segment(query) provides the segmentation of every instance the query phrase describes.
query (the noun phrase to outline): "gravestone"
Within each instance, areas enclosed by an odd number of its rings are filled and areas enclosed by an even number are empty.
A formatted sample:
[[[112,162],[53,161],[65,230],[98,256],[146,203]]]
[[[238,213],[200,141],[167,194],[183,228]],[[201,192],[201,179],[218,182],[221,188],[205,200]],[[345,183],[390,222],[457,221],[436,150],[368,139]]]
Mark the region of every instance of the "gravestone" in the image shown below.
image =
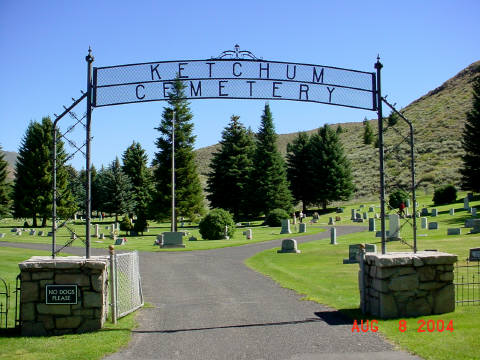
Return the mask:
[[[471,231],[469,232],[472,234],[480,233],[480,219],[474,219],[473,222],[473,227]]]
[[[295,226],[297,222],[296,221],[296,216],[294,213],[293,217],[293,221],[292,222]]]
[[[351,209],[351,220],[355,220],[357,218],[356,215],[356,211],[355,209]]]
[[[355,221],[355,222],[362,223],[364,222],[364,219],[360,217],[361,218],[357,218]]]
[[[469,261],[480,261],[480,248],[472,248],[470,249],[469,250]]]
[[[376,231],[375,220],[374,218],[370,218],[369,221],[369,231],[372,231],[370,232]]]
[[[433,209],[432,210],[431,216],[433,217],[437,217],[438,215],[438,209],[435,208]]]
[[[400,218],[398,214],[390,214],[389,217],[389,238],[398,239],[400,238],[399,232],[400,230]]]
[[[336,228],[333,228],[333,226],[330,230],[330,240],[332,245],[336,245],[337,244],[336,237]]]
[[[74,221],[77,221],[77,214],[74,214]]]
[[[246,238],[247,240],[251,240],[253,236],[252,231],[251,229],[247,229],[247,230],[243,232],[243,235],[247,237]]]
[[[94,237],[98,238],[99,236],[99,225],[97,224],[95,224],[95,232]]]
[[[421,229],[427,229],[428,225],[428,218],[426,217],[422,217],[421,220]]]
[[[469,204],[469,200],[468,197],[465,197],[464,200],[464,210],[467,210],[467,212],[470,208]]]
[[[363,244],[351,244],[353,245],[349,245],[349,258],[347,259],[343,259],[343,264],[349,264],[358,263],[358,255]],[[376,253],[376,245],[374,244],[365,244],[365,252],[368,253]]]
[[[301,253],[301,251],[297,249],[297,243],[295,239],[284,239],[282,242],[281,249],[276,251],[278,252],[276,253]]]
[[[102,232],[99,236],[99,239],[104,240],[105,238],[104,232],[103,234]]]
[[[472,217],[476,217],[477,215],[477,209],[472,207],[471,209],[471,213]]]
[[[449,215],[453,216],[455,213],[455,209],[453,208],[452,207],[449,211]]]
[[[34,236],[36,234],[36,230],[34,230],[32,229],[29,233],[30,236]]]
[[[184,223],[185,221],[184,217],[181,217],[181,222],[180,227],[183,228],[184,227]]]
[[[319,214],[316,212],[314,212],[313,217],[313,219],[318,220],[319,220]]]
[[[335,221],[341,221],[341,217],[339,216],[335,216]]]
[[[318,219],[313,218],[311,221],[313,223],[318,223]]]
[[[364,220],[368,219],[368,215],[367,212],[363,212],[363,218]]]
[[[126,239],[124,238],[117,238],[115,241],[115,245],[125,245],[126,241]]]
[[[428,208],[422,208],[421,212],[421,216],[429,216]]]
[[[183,244],[183,240],[184,232],[164,232],[163,235],[163,241],[162,248],[184,248],[186,244]]]
[[[328,225],[334,225],[335,223],[334,219],[332,218],[334,217],[329,217],[329,220]]]
[[[197,241],[197,238],[193,236],[190,236],[188,240],[189,241]]]
[[[466,219],[465,222],[465,227],[468,228],[473,228],[473,221],[476,219]]]
[[[376,231],[376,237],[381,238],[381,231]],[[389,236],[389,231],[387,230],[385,235],[387,240],[388,240]]]
[[[439,229],[438,222],[430,222],[428,225],[428,229],[430,230],[434,230]]]
[[[12,232],[16,232],[19,231],[15,228],[12,228],[11,231]]]
[[[473,201],[474,199],[474,197],[473,192],[472,194],[471,192],[467,194],[467,199],[468,197],[469,201]]]
[[[364,206],[363,204],[361,205],[360,206],[361,209],[365,207]]]
[[[38,236],[44,236],[44,231],[39,231],[38,234]]]
[[[21,236],[22,235],[22,231],[17,231],[16,234],[17,236]]]
[[[460,235],[461,233],[460,228],[448,228],[447,231],[447,235]]]
[[[110,226],[105,226],[105,229],[108,230],[109,230]]]
[[[307,230],[306,223],[300,223],[299,226],[299,233],[305,233]]]
[[[369,208],[369,212],[374,212],[375,210],[373,206],[370,206]]]
[[[281,230],[280,234],[291,234],[290,224],[290,220],[288,219],[282,219],[281,222]]]
[[[375,219],[379,219],[380,217],[378,213],[375,213],[374,217]]]
[[[358,220],[362,219],[362,214],[358,212],[356,212],[356,220]]]
[[[53,233],[52,232],[48,232],[47,235],[49,237],[53,236]]]
[[[339,213],[343,213],[344,212],[344,208],[337,208],[336,212]]]
[[[5,233],[0,233],[0,238],[4,238],[5,237]]]
[[[410,207],[411,203],[410,204],[410,199],[407,199],[405,205],[407,206],[405,207]]]
[[[406,217],[410,217],[409,210],[410,209],[406,208],[403,210],[405,211],[405,215]]]
[[[159,246],[163,245],[163,241],[164,237],[163,234],[158,234],[156,237],[155,244],[153,245],[159,245]]]
[[[70,239],[76,240],[77,239],[77,235],[74,233],[72,233],[70,237]]]

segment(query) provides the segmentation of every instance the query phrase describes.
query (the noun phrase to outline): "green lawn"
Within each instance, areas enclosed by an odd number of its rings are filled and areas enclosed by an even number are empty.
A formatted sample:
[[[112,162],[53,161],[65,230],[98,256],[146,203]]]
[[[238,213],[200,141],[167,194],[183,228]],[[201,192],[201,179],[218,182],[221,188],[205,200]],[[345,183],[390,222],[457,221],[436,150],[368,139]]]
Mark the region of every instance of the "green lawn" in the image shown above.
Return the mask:
[[[107,322],[105,328],[96,332],[77,335],[69,335],[45,337],[0,336],[0,359],[33,359],[37,360],[64,359],[84,359],[88,360],[99,359],[106,355],[117,351],[122,347],[127,345],[131,337],[131,331],[135,326],[135,314],[131,314],[121,319],[116,325]],[[18,263],[36,255],[48,255],[48,252],[43,251],[8,248],[1,247],[0,252],[0,276],[10,284],[12,292],[15,287],[15,279],[19,272]],[[14,323],[13,315],[15,299],[13,294],[11,305],[11,317],[10,326]]]
[[[248,266],[272,278],[283,286],[305,295],[305,299],[318,302],[340,310],[355,319],[367,318],[359,313],[358,264],[342,264],[342,258],[348,258],[348,245],[356,243],[374,243],[379,241],[371,231],[360,232],[337,238],[338,245],[329,245],[329,239],[300,244],[301,254],[277,254],[275,249],[264,251],[245,261]],[[457,306],[454,313],[405,319],[407,323],[407,332],[399,332],[399,320],[379,320],[379,329],[387,338],[392,340],[398,345],[427,359],[478,359],[480,346],[480,303],[476,306]],[[462,210],[464,201],[455,204],[437,207],[440,213],[437,218],[429,217],[428,221],[439,221],[440,230],[419,230],[418,243],[419,250],[428,249],[436,249],[458,255],[460,262],[468,257],[468,249],[480,246],[480,234],[466,234],[470,230],[463,227],[467,212]],[[418,332],[420,319],[437,321],[442,319],[446,325],[453,319],[453,332]],[[387,242],[387,251],[408,251],[409,247],[398,242]],[[446,236],[447,227],[461,227],[461,236]],[[455,216],[448,215],[448,208],[457,208]],[[420,198],[421,204],[431,205],[428,198]],[[358,208],[359,203],[346,206],[346,211],[354,207]],[[405,227],[401,234],[409,235],[410,231]],[[480,209],[480,201],[474,201],[473,205]],[[327,218],[333,214],[325,214],[322,218]],[[376,249],[380,252],[380,243]]]
[[[251,227],[238,227],[233,237],[228,240],[203,240],[198,230],[198,226],[186,226],[178,231],[185,231],[190,234],[184,238],[185,248],[173,249],[161,249],[157,246],[153,245],[157,235],[170,230],[170,223],[152,223],[148,232],[144,233],[143,236],[125,236],[125,232],[120,232],[119,237],[126,237],[127,241],[126,245],[117,246],[117,249],[128,250],[153,251],[181,251],[204,250],[242,245],[253,243],[285,238],[285,235],[280,235],[280,227],[269,227],[260,225],[260,222],[253,222]],[[30,237],[28,229],[19,236],[10,230],[15,227],[21,227],[24,221],[16,221],[12,219],[0,220],[0,232],[7,234],[0,241],[51,244],[51,237],[34,235]],[[91,239],[91,247],[96,248],[106,248],[115,242],[107,236],[111,232],[106,228],[111,226],[113,219],[109,219],[103,222],[97,222],[100,226],[100,233],[104,233],[106,237],[103,241],[93,237]],[[70,233],[65,229],[59,229],[57,237],[57,244],[62,245],[66,243],[70,240]],[[319,225],[314,224],[312,225],[307,225],[307,232],[301,235],[309,235],[325,231]],[[80,236],[84,236],[85,232],[85,225],[79,222],[69,225]],[[253,239],[248,241],[242,233],[247,229],[252,229],[253,233]],[[71,245],[83,247],[85,245],[79,238]],[[37,228],[36,231],[44,230],[46,235],[52,228]],[[197,238],[197,241],[187,241],[190,236]],[[297,230],[295,225],[291,225],[292,232],[296,233]],[[92,228],[91,234],[94,234],[94,228]],[[299,233],[294,235],[298,237]],[[97,224],[94,220],[92,223]]]

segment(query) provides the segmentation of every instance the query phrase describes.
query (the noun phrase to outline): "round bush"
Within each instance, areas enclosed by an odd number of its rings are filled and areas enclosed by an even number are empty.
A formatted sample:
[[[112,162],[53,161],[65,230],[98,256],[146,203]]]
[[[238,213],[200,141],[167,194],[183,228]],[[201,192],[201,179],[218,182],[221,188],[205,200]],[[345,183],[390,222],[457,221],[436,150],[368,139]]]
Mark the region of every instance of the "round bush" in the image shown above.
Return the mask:
[[[289,214],[283,209],[276,208],[278,209],[273,209],[266,217],[265,224],[272,227],[276,227],[281,226],[281,220],[284,219],[289,219]]]
[[[199,231],[203,239],[210,240],[217,240],[224,239],[225,231],[225,226],[228,226],[228,231],[227,233],[230,238],[234,235],[235,231],[235,224],[232,216],[229,212],[222,209],[214,209],[209,212],[199,223]]]
[[[437,188],[434,192],[433,201],[434,205],[449,204],[455,202],[457,197],[457,190],[454,185],[449,184],[451,185],[447,185]]]
[[[399,209],[400,205],[403,202],[406,206],[406,203],[408,199],[409,198],[408,193],[403,190],[396,190],[390,194],[388,203],[391,208],[395,209]]]

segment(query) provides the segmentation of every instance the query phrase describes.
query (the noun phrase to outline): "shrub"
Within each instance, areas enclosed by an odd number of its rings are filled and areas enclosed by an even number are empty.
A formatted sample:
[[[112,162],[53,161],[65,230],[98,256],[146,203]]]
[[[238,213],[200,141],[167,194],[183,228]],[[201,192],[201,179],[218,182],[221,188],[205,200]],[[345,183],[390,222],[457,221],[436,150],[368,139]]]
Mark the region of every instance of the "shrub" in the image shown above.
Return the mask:
[[[132,230],[133,226],[131,221],[128,215],[124,215],[124,216],[121,222],[120,223],[120,230],[127,232],[131,230]]]
[[[144,230],[149,226],[149,225],[146,218],[144,214],[141,214],[137,216],[137,220],[135,222],[133,226],[133,230],[143,235]]]
[[[433,201],[434,205],[448,204],[451,203],[455,202],[457,197],[457,190],[454,185],[449,184],[438,188],[434,191]]]
[[[229,237],[233,236],[235,232],[235,224],[232,215],[227,211],[223,209],[218,208],[210,211],[199,223],[199,231],[203,239],[210,240],[219,240],[224,238],[225,232],[225,226],[228,226],[228,231],[227,233]]]
[[[281,226],[281,220],[283,219],[287,219],[289,218],[289,214],[283,209],[282,209],[276,208],[278,209],[273,209],[266,217],[265,224],[272,227],[276,227]]]
[[[399,208],[402,201],[405,205],[409,197],[408,193],[403,190],[396,190],[390,194],[388,203],[390,207],[394,209],[398,209]]]

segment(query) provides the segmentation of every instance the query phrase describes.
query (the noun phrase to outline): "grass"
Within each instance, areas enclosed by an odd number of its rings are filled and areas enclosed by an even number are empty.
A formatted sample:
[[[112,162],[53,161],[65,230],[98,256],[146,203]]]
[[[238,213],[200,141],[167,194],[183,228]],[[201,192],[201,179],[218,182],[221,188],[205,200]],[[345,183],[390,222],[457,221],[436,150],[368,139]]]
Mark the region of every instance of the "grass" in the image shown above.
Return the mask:
[[[331,246],[328,239],[298,245],[302,254],[277,254],[275,249],[261,252],[246,261],[248,266],[272,278],[283,286],[305,295],[304,299],[315,301],[340,310],[353,319],[368,318],[359,313],[358,264],[343,264],[342,259],[348,257],[348,245],[356,243],[374,243],[379,241],[372,232],[366,231],[337,238],[338,246]],[[455,312],[439,315],[404,319],[407,323],[407,332],[399,332],[399,319],[389,320],[379,320],[378,329],[389,339],[401,347],[419,355],[426,359],[478,359],[480,344],[480,306],[457,306]],[[459,261],[463,261],[468,255],[469,248],[478,247],[480,242],[480,234],[467,234],[468,230],[463,227],[467,213],[463,209],[463,200],[451,205],[438,206],[439,216],[435,218],[429,217],[428,221],[438,221],[440,226],[439,230],[419,230],[418,249],[436,249],[458,255]],[[420,319],[427,321],[431,319],[436,322],[443,319],[445,326],[453,319],[453,331],[418,332]],[[387,251],[405,251],[410,250],[404,244],[397,242],[387,242]],[[461,236],[446,236],[447,227],[461,227]],[[428,196],[418,198],[421,204],[433,208]],[[359,204],[346,205],[346,211],[352,208],[358,208]],[[456,208],[454,217],[448,214],[449,208]],[[479,208],[480,200],[470,204]],[[326,214],[321,217],[327,217],[335,214]]]
[[[187,226],[178,230],[189,232],[188,236],[184,238],[185,248],[171,249],[161,249],[157,246],[153,245],[157,235],[170,230],[170,223],[152,223],[148,232],[144,233],[143,236],[124,236],[125,232],[120,232],[119,237],[124,237],[128,240],[125,245],[117,246],[116,249],[128,250],[151,251],[180,251],[207,250],[226,247],[237,246],[283,238],[286,236],[280,234],[280,227],[272,227],[262,226],[260,222],[252,222],[253,226],[247,227],[239,227],[232,238],[228,240],[203,240],[200,235],[197,226]],[[12,219],[5,219],[0,221],[0,232],[6,233],[5,237],[0,240],[8,242],[38,243],[51,244],[51,237],[41,237],[37,235],[29,236],[29,229],[18,236],[10,229],[23,226],[23,221],[16,221]],[[103,222],[98,222],[100,228],[100,233],[104,233],[106,238],[102,240],[91,237],[91,247],[96,248],[107,248],[110,244],[114,244],[114,241],[108,237],[110,230],[105,229],[111,225],[114,219],[108,219]],[[63,228],[58,231],[57,240],[57,245],[62,245],[66,243],[70,240],[70,236],[67,230]],[[85,231],[85,223],[77,222],[69,225],[80,237],[84,237]],[[320,224],[313,226],[307,226],[307,232],[301,235],[309,235],[325,231],[319,226]],[[253,232],[253,239],[248,241],[242,232],[250,227]],[[79,238],[72,244],[75,246],[85,246]],[[42,229],[47,234],[52,228],[36,228],[37,232]],[[197,237],[198,241],[187,241],[190,236]],[[292,233],[296,233],[295,224],[291,226]],[[91,234],[94,234],[94,228],[92,228]],[[93,220],[93,224],[97,223]]]
[[[127,345],[131,337],[131,331],[135,326],[135,314],[131,314],[119,320],[117,324],[106,323],[104,329],[91,333],[46,337],[38,337],[6,336],[0,337],[0,359],[33,359],[37,360],[66,359],[83,359],[88,360],[99,359],[110,353],[115,352]],[[36,255],[50,255],[45,251],[30,250],[1,247],[0,252],[0,277],[4,278],[11,286],[12,291],[15,287],[15,279],[19,272],[18,263]],[[15,299],[14,294],[10,309],[12,318],[9,322],[10,327],[14,325],[13,315]]]

